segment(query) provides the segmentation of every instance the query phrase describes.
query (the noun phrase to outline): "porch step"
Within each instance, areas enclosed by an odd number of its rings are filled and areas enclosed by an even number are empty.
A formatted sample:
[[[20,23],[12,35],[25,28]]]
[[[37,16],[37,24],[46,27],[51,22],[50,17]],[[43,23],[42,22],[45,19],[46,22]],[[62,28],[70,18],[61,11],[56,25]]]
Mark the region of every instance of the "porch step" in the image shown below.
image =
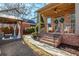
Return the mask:
[[[54,46],[55,44],[55,43],[48,41],[44,40],[40,40],[40,42],[41,42]]]
[[[41,42],[51,45],[55,47],[59,46],[61,42],[59,41],[61,40],[57,39],[56,40],[52,37],[45,36],[41,38],[40,41]]]
[[[40,40],[50,41],[48,42],[54,42],[55,40],[54,39],[46,38],[45,37]]]
[[[55,39],[53,37],[45,36],[45,38],[51,39]]]

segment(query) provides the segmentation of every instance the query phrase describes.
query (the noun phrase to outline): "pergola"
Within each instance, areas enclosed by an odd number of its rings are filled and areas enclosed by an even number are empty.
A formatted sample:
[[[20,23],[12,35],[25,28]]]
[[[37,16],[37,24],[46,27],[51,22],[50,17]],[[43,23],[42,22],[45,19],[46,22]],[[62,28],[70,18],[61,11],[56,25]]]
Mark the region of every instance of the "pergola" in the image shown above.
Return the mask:
[[[42,8],[38,10],[37,10],[39,22],[40,22],[40,16],[42,16],[45,24],[45,29],[47,33],[48,31],[47,17],[48,19],[50,17],[52,19],[51,21],[52,31],[54,26],[55,26],[53,19],[54,21],[55,18],[62,17],[63,15],[64,19],[64,22],[67,23],[69,21],[68,16],[69,14],[75,12],[75,3],[52,3],[48,4]],[[39,33],[40,31],[40,25],[39,27]]]
[[[12,25],[13,29],[14,30],[12,34],[13,34],[12,38],[11,36],[10,39],[15,39],[23,37],[22,36],[22,28],[21,24],[22,20],[14,17],[12,16],[0,16],[0,22],[1,26],[4,26],[5,23],[7,27],[7,24]],[[16,31],[18,28],[18,34],[16,36]],[[4,36],[2,39],[6,39]]]

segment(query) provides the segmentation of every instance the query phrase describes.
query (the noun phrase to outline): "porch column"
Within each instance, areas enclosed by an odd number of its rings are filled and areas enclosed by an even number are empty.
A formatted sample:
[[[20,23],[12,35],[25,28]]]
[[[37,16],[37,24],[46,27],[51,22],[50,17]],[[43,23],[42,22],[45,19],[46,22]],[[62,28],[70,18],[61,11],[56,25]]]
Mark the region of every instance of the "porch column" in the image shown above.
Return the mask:
[[[51,23],[52,31],[54,32],[55,25],[54,20],[53,16],[52,18],[51,16]]]
[[[75,24],[75,33],[79,35],[79,3],[76,3],[75,6],[75,19],[76,17],[75,21],[76,19]]]
[[[64,17],[64,25],[70,25],[71,20],[70,19],[69,14],[65,14]],[[66,26],[65,31],[63,28],[63,33],[64,31],[69,33],[69,30]]]
[[[16,36],[16,25],[15,23],[13,27],[14,29],[14,33],[13,34],[15,38]]]
[[[18,36],[16,37],[21,38],[21,22],[19,20],[17,24],[18,30]]]
[[[48,28],[47,17],[43,16],[44,21],[45,25],[45,30],[48,34]]]
[[[38,25],[38,33],[40,33],[40,14],[37,14],[37,15],[38,20],[37,18]]]

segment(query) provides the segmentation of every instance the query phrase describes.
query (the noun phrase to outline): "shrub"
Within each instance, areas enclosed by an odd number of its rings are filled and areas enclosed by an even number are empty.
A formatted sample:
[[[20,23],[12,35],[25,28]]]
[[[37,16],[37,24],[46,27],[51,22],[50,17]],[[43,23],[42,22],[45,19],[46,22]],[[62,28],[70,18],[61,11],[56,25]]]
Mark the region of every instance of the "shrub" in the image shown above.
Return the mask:
[[[56,18],[54,21],[55,24],[58,24],[58,20]]]
[[[1,30],[6,34],[12,33],[13,32],[13,28],[11,27],[2,27]]]
[[[64,22],[64,18],[61,18],[60,21],[62,24]]]
[[[35,30],[34,28],[28,28],[30,29],[27,29],[24,31],[28,34],[30,34],[36,31]]]
[[[35,32],[31,34],[34,36],[32,37],[36,37],[37,35],[37,33]]]

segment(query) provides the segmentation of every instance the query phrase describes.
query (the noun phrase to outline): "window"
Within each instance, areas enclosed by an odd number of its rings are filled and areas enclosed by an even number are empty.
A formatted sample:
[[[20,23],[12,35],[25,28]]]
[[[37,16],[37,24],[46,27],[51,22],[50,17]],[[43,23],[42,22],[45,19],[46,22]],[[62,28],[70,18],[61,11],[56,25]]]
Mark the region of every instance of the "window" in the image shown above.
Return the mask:
[[[73,14],[75,13],[71,14],[71,28],[73,33],[75,33],[75,14]]]
[[[48,28],[49,33],[52,29],[51,24],[51,20],[50,16],[47,20]]]

